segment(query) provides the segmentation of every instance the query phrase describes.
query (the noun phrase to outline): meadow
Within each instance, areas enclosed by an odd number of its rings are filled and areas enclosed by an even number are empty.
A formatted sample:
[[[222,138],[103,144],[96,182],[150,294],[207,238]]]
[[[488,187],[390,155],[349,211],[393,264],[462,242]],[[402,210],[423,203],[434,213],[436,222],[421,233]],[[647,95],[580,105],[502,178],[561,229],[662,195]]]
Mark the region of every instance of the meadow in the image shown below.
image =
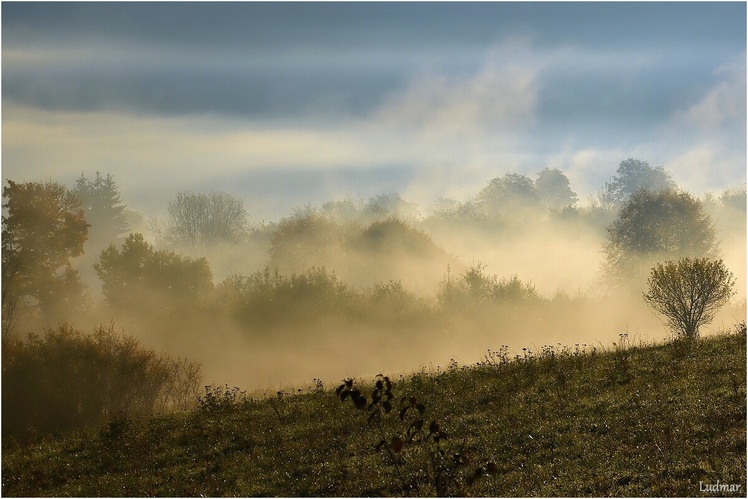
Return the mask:
[[[487,353],[481,362],[463,366],[455,362],[442,369],[425,369],[409,374],[354,380],[314,380],[313,384],[255,398],[230,386],[206,386],[194,410],[138,417],[116,414],[101,427],[38,437],[25,443],[3,438],[2,489],[3,496],[431,496],[436,495],[481,496],[746,496],[746,323],[740,323],[732,330],[693,341],[675,340],[662,345],[634,341],[623,333],[612,347],[548,345],[513,356],[506,345]]]

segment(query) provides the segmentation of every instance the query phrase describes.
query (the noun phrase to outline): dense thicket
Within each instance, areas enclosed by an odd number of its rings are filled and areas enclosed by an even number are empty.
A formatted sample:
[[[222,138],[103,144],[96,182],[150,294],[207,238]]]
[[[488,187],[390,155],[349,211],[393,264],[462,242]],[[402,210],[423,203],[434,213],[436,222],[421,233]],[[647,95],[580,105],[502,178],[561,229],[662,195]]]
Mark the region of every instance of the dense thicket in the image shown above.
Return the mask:
[[[113,325],[98,328],[88,334],[63,324],[54,329],[49,328],[41,335],[30,334],[24,339],[4,336],[2,346],[2,434],[25,440],[31,434],[73,429],[101,424],[114,414],[124,412],[132,415],[145,414],[170,409],[191,407],[196,401],[200,380],[200,369],[197,364],[143,348],[135,339],[115,330]]]
[[[142,234],[131,234],[119,250],[113,244],[101,253],[100,260],[94,267],[103,285],[103,291],[106,303],[115,313],[146,318],[163,318],[188,312],[192,314],[204,308],[209,294],[212,290],[212,275],[207,262],[204,258],[195,259],[183,256],[168,250],[157,250],[143,238]]]

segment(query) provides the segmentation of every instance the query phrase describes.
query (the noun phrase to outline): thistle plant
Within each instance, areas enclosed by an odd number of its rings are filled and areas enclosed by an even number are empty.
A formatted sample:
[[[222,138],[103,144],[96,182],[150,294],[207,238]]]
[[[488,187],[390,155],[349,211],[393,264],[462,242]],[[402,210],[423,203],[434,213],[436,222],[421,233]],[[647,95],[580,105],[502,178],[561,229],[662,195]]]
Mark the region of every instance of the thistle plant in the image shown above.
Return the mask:
[[[401,397],[397,411],[394,404],[393,383],[389,377],[380,374],[375,377],[374,388],[369,399],[355,386],[352,379],[345,380],[335,391],[340,401],[351,400],[355,408],[367,414],[367,426],[373,427],[379,441],[373,446],[376,451],[385,453],[389,462],[394,465],[399,489],[406,494],[415,487],[416,479],[412,470],[429,469],[429,479],[433,486],[435,494],[440,497],[454,495],[465,496],[468,489],[482,476],[496,474],[499,470],[495,463],[488,461],[475,465],[473,459],[475,449],[467,446],[466,440],[456,443],[444,429],[441,423],[434,418],[426,425],[426,404],[414,396]],[[395,430],[388,431],[393,425],[384,423],[394,419]]]

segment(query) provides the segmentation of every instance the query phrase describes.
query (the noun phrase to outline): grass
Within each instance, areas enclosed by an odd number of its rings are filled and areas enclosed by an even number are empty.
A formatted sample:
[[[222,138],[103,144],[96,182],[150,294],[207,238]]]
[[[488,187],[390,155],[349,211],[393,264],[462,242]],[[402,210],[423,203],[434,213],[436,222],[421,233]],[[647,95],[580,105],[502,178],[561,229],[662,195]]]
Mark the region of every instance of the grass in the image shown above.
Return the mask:
[[[580,347],[571,348],[551,347],[510,360],[505,349],[489,353],[484,362],[435,373],[421,372],[393,380],[393,403],[399,407],[402,397],[424,401],[426,425],[435,420],[449,437],[450,449],[469,450],[475,463],[490,461],[496,472],[459,491],[475,496],[686,496],[715,495],[700,491],[700,484],[740,484],[738,496],[746,495],[746,338],[744,330],[696,341],[655,346],[619,346],[603,351]],[[301,392],[259,400],[248,398],[235,389],[212,387],[203,397],[198,410],[132,420],[120,414],[100,429],[42,438],[25,446],[4,438],[2,460],[2,495],[7,496],[348,496],[435,495],[434,474],[425,446],[407,442],[395,458],[378,444],[381,432],[394,436],[403,427],[396,410],[381,419],[381,430],[367,423],[369,412],[341,399],[331,387],[325,389],[316,379],[316,385]],[[370,395],[374,380],[355,380],[363,395]],[[468,469],[450,471],[459,479]]]

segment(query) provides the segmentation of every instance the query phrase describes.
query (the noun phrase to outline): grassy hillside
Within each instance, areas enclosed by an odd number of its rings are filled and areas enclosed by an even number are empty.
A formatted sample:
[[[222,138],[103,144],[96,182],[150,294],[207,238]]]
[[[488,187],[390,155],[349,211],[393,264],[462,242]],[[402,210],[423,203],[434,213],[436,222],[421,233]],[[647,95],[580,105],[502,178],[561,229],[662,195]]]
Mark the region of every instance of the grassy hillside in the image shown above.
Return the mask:
[[[504,351],[490,352],[482,364],[466,367],[454,366],[437,373],[418,373],[392,380],[392,412],[383,411],[386,396],[368,411],[375,380],[356,380],[351,386],[368,399],[360,410],[349,400],[357,397],[346,387],[346,401],[330,387],[316,386],[262,400],[247,399],[235,389],[213,388],[202,398],[199,408],[191,412],[132,420],[119,416],[97,431],[47,438],[25,446],[3,438],[2,494],[6,496],[363,496],[396,495],[425,496],[441,493],[484,496],[698,496],[707,484],[733,484],[741,486],[734,494],[723,491],[719,495],[746,496],[746,338],[744,330],[706,339],[692,345],[634,346],[622,344],[604,352],[590,348],[545,348],[511,360]],[[351,355],[371,355],[351,346]]]

